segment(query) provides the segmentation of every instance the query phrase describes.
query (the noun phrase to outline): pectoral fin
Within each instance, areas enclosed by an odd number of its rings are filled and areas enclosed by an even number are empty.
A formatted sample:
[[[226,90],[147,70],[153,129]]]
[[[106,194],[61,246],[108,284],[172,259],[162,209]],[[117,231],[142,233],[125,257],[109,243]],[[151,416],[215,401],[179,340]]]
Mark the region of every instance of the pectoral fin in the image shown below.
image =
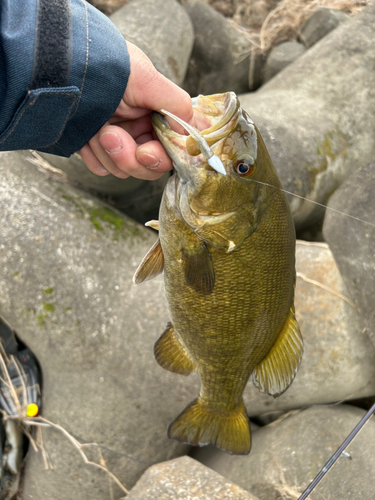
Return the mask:
[[[151,279],[163,272],[164,265],[164,261],[163,252],[161,246],[159,238],[145,256],[142,261],[135,273],[133,279],[134,284],[139,284],[143,282]]]
[[[293,307],[291,307],[290,312],[283,328],[273,347],[267,356],[260,364],[256,366],[253,372],[253,384],[262,392],[275,397],[279,396],[286,391],[292,382],[298,370],[302,358],[303,350],[303,342],[297,321],[296,321]]]
[[[203,243],[188,249],[182,248],[182,254],[183,264],[185,275],[185,281],[187,285],[192,287],[196,292],[202,295],[210,295],[213,291],[215,279],[214,269],[210,253],[209,253],[205,244]]]
[[[169,323],[166,330],[163,333],[159,339],[155,344],[154,349],[154,353],[156,360],[161,367],[172,372],[184,375],[188,375],[195,371],[195,366],[189,357],[186,351],[174,334],[174,327]]]

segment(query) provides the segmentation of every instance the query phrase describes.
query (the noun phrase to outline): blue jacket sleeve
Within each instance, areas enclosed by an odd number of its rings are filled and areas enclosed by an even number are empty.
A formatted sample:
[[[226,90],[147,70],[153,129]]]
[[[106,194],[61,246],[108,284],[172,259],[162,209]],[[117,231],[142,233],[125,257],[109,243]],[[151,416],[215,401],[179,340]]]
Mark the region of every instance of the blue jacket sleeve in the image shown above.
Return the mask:
[[[84,0],[0,0],[0,150],[33,149],[67,157],[84,146],[115,112],[124,93],[130,73],[130,63],[125,40],[108,18]]]

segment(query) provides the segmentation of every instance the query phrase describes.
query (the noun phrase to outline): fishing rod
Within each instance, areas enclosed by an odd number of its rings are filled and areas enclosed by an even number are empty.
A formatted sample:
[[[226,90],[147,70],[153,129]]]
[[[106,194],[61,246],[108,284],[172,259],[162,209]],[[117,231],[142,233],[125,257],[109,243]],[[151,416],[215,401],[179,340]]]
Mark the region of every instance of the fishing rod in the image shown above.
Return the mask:
[[[364,416],[361,420],[351,432],[341,445],[324,466],[307,488],[297,500],[305,500],[315,488],[335,463],[338,459],[345,451],[347,447],[360,431],[370,418],[375,412],[375,402],[370,409]]]

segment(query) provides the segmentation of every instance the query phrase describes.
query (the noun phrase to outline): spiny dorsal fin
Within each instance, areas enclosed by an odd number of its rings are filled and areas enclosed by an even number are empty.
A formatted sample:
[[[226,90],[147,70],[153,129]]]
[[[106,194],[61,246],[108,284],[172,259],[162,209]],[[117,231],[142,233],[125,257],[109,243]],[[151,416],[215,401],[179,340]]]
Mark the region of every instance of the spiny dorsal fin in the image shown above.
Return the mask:
[[[135,273],[133,279],[134,284],[139,284],[143,282],[151,279],[163,272],[164,264],[164,259],[162,250],[159,238],[145,256],[142,261]]]
[[[299,367],[302,358],[303,350],[303,340],[300,333],[299,327],[294,314],[294,307],[291,307],[288,317],[280,334],[271,350],[265,359],[258,365],[255,368],[252,376],[254,385],[262,392],[275,397],[279,396],[286,391],[294,379]]]
[[[147,222],[146,221],[145,226],[150,227],[158,231],[159,229],[159,221],[157,220],[151,220]]]
[[[213,291],[215,279],[214,269],[210,253],[208,251],[206,245],[203,243],[196,247],[187,249],[183,248],[182,253],[183,264],[185,275],[185,281],[187,285],[192,287],[196,292],[202,295],[210,295]]]
[[[189,357],[186,351],[174,334],[174,327],[169,323],[166,330],[163,333],[159,339],[155,344],[154,349],[154,353],[156,360],[161,367],[172,372],[184,375],[188,375],[196,370],[193,362]]]

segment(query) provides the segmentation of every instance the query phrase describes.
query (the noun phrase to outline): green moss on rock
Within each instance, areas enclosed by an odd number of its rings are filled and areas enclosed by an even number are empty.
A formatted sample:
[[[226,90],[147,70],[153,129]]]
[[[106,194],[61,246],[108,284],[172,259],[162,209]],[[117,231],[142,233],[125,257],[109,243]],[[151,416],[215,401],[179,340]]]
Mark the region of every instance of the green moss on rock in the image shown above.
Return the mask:
[[[44,310],[51,312],[54,312],[55,310],[55,306],[53,304],[47,303],[43,303],[43,306]]]
[[[47,316],[46,314],[39,314],[38,316],[37,314],[37,318],[36,316],[39,326],[45,326],[46,324],[45,320]]]
[[[114,232],[114,239],[118,240],[119,236],[126,238],[130,234],[134,236],[142,236],[141,231],[137,228],[136,223],[127,220],[125,215],[123,216],[119,213],[109,207],[99,205],[99,202],[94,199],[91,200],[79,195],[75,196],[70,194],[66,194],[64,188],[60,188],[63,199],[72,203],[79,215],[90,220],[96,231],[104,231],[107,224]]]

